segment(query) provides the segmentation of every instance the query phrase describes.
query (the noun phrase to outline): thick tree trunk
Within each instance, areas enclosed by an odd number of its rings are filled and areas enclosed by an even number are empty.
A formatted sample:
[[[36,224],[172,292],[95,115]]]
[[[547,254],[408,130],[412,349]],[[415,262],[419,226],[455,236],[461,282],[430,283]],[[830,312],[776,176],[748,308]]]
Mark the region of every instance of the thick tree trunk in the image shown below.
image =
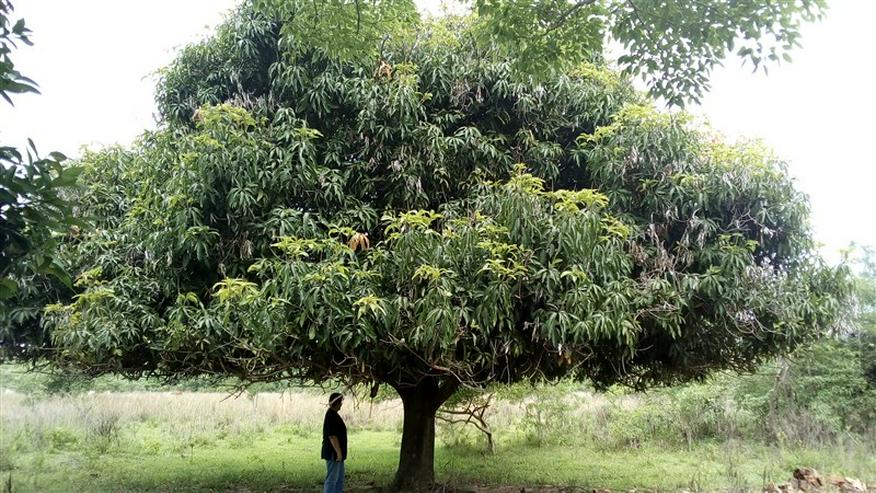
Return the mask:
[[[403,398],[404,408],[404,421],[398,468],[394,483],[394,491],[416,491],[434,483],[434,453],[435,431],[435,414],[437,409],[428,401],[424,402],[412,397]]]
[[[458,384],[454,382],[446,382],[440,387],[435,379],[425,379],[415,386],[396,388],[403,402],[404,414],[403,430],[398,469],[392,487],[392,491],[418,491],[430,487],[434,482],[435,415],[437,410],[455,391]]]

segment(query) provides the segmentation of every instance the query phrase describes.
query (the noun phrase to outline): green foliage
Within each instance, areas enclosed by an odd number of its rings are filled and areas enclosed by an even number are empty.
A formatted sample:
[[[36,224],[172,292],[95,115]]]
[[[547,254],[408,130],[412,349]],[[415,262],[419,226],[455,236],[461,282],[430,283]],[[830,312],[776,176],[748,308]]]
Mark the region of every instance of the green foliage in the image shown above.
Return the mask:
[[[29,38],[31,31],[27,28],[23,19],[19,19],[14,22],[10,16],[13,10],[12,4],[7,0],[3,0],[0,4],[0,94],[9,104],[13,104],[10,94],[33,93],[39,93],[36,83],[16,70],[10,56],[13,49],[17,48],[17,42],[29,45],[33,45]]]
[[[0,146],[0,301],[16,295],[20,284],[29,276],[49,273],[69,285],[69,277],[54,259],[54,251],[57,246],[55,235],[66,234],[69,226],[75,224],[69,204],[61,196],[62,191],[74,185],[80,170],[74,167],[66,167],[61,164],[67,157],[56,151],[41,159],[33,142],[29,140],[25,159],[15,147]],[[17,43],[32,44],[29,38],[30,32],[22,18],[12,23],[12,4],[4,0],[0,4],[0,94],[8,103],[13,104],[10,95],[30,92],[38,93],[35,82],[16,71],[10,56]],[[0,337],[7,337],[3,332]]]
[[[524,413],[520,423],[520,430],[528,441],[537,446],[563,444],[567,445],[581,441],[583,437],[580,432],[583,428],[580,416],[576,411],[580,403],[577,399],[571,398],[564,392],[562,387],[549,386],[530,390],[529,397],[524,404]]]
[[[676,105],[691,101],[697,102],[708,89],[710,72],[730,55],[735,55],[752,64],[755,70],[780,61],[790,61],[790,51],[799,45],[801,25],[822,18],[826,9],[826,0],[783,1],[766,3],[713,0],[694,2],[671,2],[651,0],[476,0],[463,7],[471,9],[471,17],[458,22],[471,25],[471,35],[477,40],[476,49],[484,53],[494,50],[512,58],[514,71],[522,77],[548,78],[553,73],[570,69],[581,63],[602,60],[604,45],[613,41],[625,50],[617,61],[626,74],[642,76],[648,84],[650,93]],[[383,58],[387,41],[415,46],[424,40],[415,32],[420,20],[413,1],[407,0],[337,0],[318,2],[303,0],[259,0],[254,3],[258,10],[283,23],[280,52],[297,54],[302,50],[315,49],[332,57],[346,59]]]
[[[163,115],[187,121],[198,106],[218,103],[246,93],[245,103],[269,97],[267,69],[284,70],[283,77],[290,84],[301,75],[295,67],[272,66],[277,60],[289,61],[305,55],[328,65],[337,59],[361,63],[368,66],[392,56],[392,45],[411,52],[423,44],[460,43],[453,31],[466,30],[473,39],[470,48],[483,57],[497,54],[509,59],[516,80],[536,79],[545,81],[587,63],[600,63],[605,45],[611,40],[625,49],[617,62],[625,74],[644,77],[651,94],[677,106],[699,101],[709,88],[709,75],[727,57],[735,54],[758,69],[790,59],[789,52],[799,45],[802,24],[821,19],[827,6],[824,0],[785,1],[768,3],[745,2],[729,5],[720,0],[697,2],[669,2],[645,0],[478,0],[470,3],[470,15],[452,19],[425,35],[415,4],[410,0],[338,0],[315,2],[304,0],[256,0],[245,3],[233,20],[221,28],[215,39],[189,48],[178,61],[163,72],[158,101]],[[395,67],[385,63],[368,70],[389,75]]]
[[[607,2],[589,0],[568,2],[564,1],[475,0],[474,9],[478,16],[479,34],[483,42],[496,44],[502,51],[515,58],[515,68],[521,73],[543,75],[557,69],[564,70],[574,66],[581,62],[600,60],[603,53],[603,46],[611,13]]]
[[[231,376],[247,383],[302,380],[388,385],[435,408],[461,386],[560,379],[587,380],[599,388],[620,384],[639,388],[700,379],[719,369],[746,370],[809,341],[835,325],[849,288],[844,269],[824,266],[811,252],[805,197],[794,189],[782,163],[756,145],[727,146],[693,127],[685,115],[658,114],[622,77],[592,62],[539,79],[518,77],[515,58],[498,43],[483,45],[481,20],[452,19],[418,24],[414,33],[385,38],[375,59],[312,44],[330,40],[309,34],[358,5],[363,36],[372,36],[383,22],[381,8],[410,9],[406,2],[326,2],[319,6],[287,2],[243,6],[210,39],[186,49],[163,73],[157,96],[164,123],[129,148],[85,154],[80,214],[95,217],[95,228],[62,245],[61,256],[76,275],[75,295],[45,308],[38,333],[49,334],[54,365],[94,375],[108,373],[176,379]]]
[[[610,448],[636,446],[654,441],[673,446],[693,447],[705,441],[747,440],[793,447],[834,445],[849,440],[869,441],[876,426],[876,389],[868,385],[860,368],[855,341],[845,340],[824,340],[797,351],[787,358],[765,365],[755,373],[748,375],[721,375],[702,384],[694,384],[672,389],[660,389],[645,395],[640,405],[608,407],[607,413],[585,428],[592,429],[596,443]]]
[[[709,74],[729,55],[735,55],[752,64],[756,70],[771,62],[790,61],[789,52],[799,44],[801,25],[821,18],[826,8],[825,0],[786,1],[765,3],[714,0],[693,2],[670,2],[654,0],[475,0],[474,5],[486,39],[515,54],[518,66],[530,73],[542,73],[558,68],[567,68],[585,60],[597,60],[601,57],[604,43],[609,39],[623,46],[625,52],[616,60],[625,73],[644,77],[651,95],[664,98],[669,104],[682,105],[689,101],[698,102],[709,87]]]
[[[0,224],[0,299],[12,298],[19,290],[18,284],[28,276],[39,274],[53,275],[69,287],[71,283],[69,277],[54,257],[58,244],[58,236],[67,233],[70,226],[83,223],[74,219],[69,204],[62,195],[62,191],[74,185],[80,172],[77,167],[66,167],[61,163],[67,158],[56,152],[51,153],[51,158],[40,158],[33,143],[29,142],[26,162],[18,150],[12,147],[0,147],[0,209],[2,213]]]
[[[156,101],[160,112],[168,118],[190,122],[194,112],[199,106],[206,104],[218,104],[231,98],[236,94],[246,94],[248,99],[263,98],[269,90],[267,70],[278,57],[279,24],[252,12],[249,1],[219,29],[212,39],[186,47],[174,63],[159,72],[160,82],[156,92]]]
[[[75,236],[84,224],[83,220],[74,218],[68,195],[81,170],[77,167],[62,164],[67,158],[59,152],[51,152],[45,157],[40,156],[34,143],[29,139],[24,154],[13,146],[0,145],[0,359],[13,355],[30,354],[33,348],[44,346],[47,341],[39,327],[38,314],[49,294],[71,288],[70,277],[57,257],[58,241],[67,234]],[[10,56],[19,42],[30,46],[29,31],[23,19],[12,22],[12,4],[6,0],[0,0],[0,96],[12,105],[11,94],[38,93],[35,82],[19,73],[15,68]],[[25,328],[11,331],[13,327]]]
[[[410,38],[416,29],[419,19],[415,3],[411,0],[332,0],[317,2],[306,0],[257,0],[253,3],[257,9],[282,22],[283,41],[280,48],[285,52],[300,52],[315,48],[322,50],[331,58],[350,59],[379,56],[379,46],[389,39],[402,40]]]
[[[693,384],[673,389],[662,389],[643,395],[617,396],[612,404],[602,409],[588,425],[596,444],[609,450],[620,450],[639,447],[656,443],[671,447],[684,447],[691,449],[702,443],[718,443],[741,439],[760,441],[762,437],[753,413],[737,405],[724,386],[716,382],[705,384]]]
[[[857,340],[835,340],[825,340],[796,352],[784,366],[778,365],[773,373],[765,375],[774,382],[767,401],[762,403],[759,410],[764,419],[770,421],[780,420],[786,416],[803,413],[813,424],[816,433],[823,429],[828,435],[838,430],[848,430],[860,433],[872,428],[876,420],[876,388],[868,382],[862,369],[860,348]],[[782,438],[794,441],[806,440],[811,437],[800,437],[784,432],[779,425],[773,433],[786,435]]]
[[[211,39],[187,49],[167,71],[158,92],[167,125],[145,136],[130,150],[112,149],[82,158],[87,189],[81,194],[82,213],[95,216],[97,228],[65,246],[64,254],[77,273],[77,295],[69,302],[48,306],[43,321],[59,351],[56,362],[98,373],[155,374],[169,378],[233,375],[245,381],[342,378],[353,382],[407,385],[428,376],[471,385],[570,376],[604,386],[620,383],[638,387],[702,378],[717,369],[751,369],[769,357],[808,341],[834,323],[847,290],[843,269],[828,269],[811,256],[805,197],[794,189],[782,163],[756,145],[727,146],[691,127],[684,115],[665,115],[644,104],[621,77],[589,64],[545,82],[519,82],[501,49],[482,52],[468,31],[448,32],[447,24],[425,24],[416,36],[429,41],[412,46],[387,42],[378,68],[334,58],[317,49],[304,49],[273,58],[267,49],[299,29],[244,6]],[[198,76],[209,62],[251,71],[234,77],[260,83],[252,85]]]
[[[171,385],[157,379],[147,379],[131,380],[113,375],[92,376],[85,373],[70,371],[55,371],[51,372],[35,371],[22,364],[0,364],[0,388],[17,391],[39,398],[55,395],[77,395],[89,392],[143,392],[176,391],[226,393],[243,388],[244,382],[231,378],[220,379],[212,378],[192,378],[178,381]],[[245,390],[249,393],[266,392],[282,392],[293,388],[289,382],[268,382],[247,385]]]
[[[661,0],[618,0],[609,2],[612,15],[609,28],[612,37],[623,45],[627,52],[617,60],[626,73],[644,76],[651,94],[664,98],[671,104],[683,105],[686,100],[698,102],[709,87],[709,77],[713,69],[721,64],[724,58],[733,54],[752,64],[755,71],[762,67],[766,72],[768,63],[791,62],[789,52],[800,44],[801,27],[803,23],[821,19],[827,7],[826,0],[784,0],[776,2],[728,2],[721,0],[689,2],[669,2]]]
[[[865,377],[872,387],[876,387],[876,258],[872,247],[865,246],[860,249],[861,253],[854,264],[858,267],[859,274],[856,278],[855,290],[858,308],[856,321],[852,337],[858,340],[860,351],[860,361]]]
[[[857,308],[845,331],[837,332],[830,337],[796,351],[788,358],[766,366],[753,375],[740,380],[736,390],[738,400],[757,414],[766,427],[764,433],[784,441],[805,442],[815,439],[830,438],[844,431],[867,433],[876,423],[876,383],[873,378],[876,361],[874,350],[874,283],[875,273],[869,248],[862,248],[860,257],[851,262],[857,273],[854,279],[854,296]],[[808,422],[808,429],[803,430],[794,420]]]

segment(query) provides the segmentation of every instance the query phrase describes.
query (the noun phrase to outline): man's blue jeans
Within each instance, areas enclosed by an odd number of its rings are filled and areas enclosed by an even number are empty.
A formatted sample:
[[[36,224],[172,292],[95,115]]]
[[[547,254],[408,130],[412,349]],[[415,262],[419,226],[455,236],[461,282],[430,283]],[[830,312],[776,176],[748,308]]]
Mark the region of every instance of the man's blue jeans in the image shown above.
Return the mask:
[[[342,493],[343,491],[345,470],[344,469],[344,462],[337,462],[333,460],[326,460],[327,472],[324,486],[323,493]]]

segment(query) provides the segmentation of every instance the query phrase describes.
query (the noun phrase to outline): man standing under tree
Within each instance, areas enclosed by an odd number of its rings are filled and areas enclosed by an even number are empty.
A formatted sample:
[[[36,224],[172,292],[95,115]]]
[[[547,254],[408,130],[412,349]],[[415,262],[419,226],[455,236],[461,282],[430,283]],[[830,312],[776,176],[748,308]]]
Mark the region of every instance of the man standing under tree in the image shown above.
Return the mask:
[[[343,401],[343,396],[339,393],[331,393],[329,400],[329,408],[325,415],[323,427],[323,435],[321,457],[326,461],[327,473],[324,485],[323,493],[343,493],[344,477],[344,461],[347,455],[347,433],[345,424],[338,412],[341,408]]]

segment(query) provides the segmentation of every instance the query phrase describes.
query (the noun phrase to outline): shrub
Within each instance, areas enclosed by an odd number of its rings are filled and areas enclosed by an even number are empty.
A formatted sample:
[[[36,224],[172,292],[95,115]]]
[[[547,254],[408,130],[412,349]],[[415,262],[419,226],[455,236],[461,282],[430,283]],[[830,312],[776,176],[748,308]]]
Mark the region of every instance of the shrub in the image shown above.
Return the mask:
[[[0,448],[0,472],[6,472],[11,471],[15,469],[15,465],[13,461],[13,455],[12,450],[4,446],[5,447]]]
[[[584,423],[574,411],[581,403],[575,394],[569,395],[566,388],[549,386],[534,388],[530,398],[523,401],[524,413],[521,419],[521,430],[529,442],[539,446],[550,444],[564,444],[580,438],[580,432],[584,427]]]
[[[49,432],[48,437],[49,444],[52,449],[57,449],[62,450],[78,443],[79,439],[76,433],[65,428],[54,428]]]
[[[119,417],[116,413],[100,412],[89,412],[86,421],[86,439],[91,451],[100,454],[106,453],[111,447],[117,443],[120,428]]]

